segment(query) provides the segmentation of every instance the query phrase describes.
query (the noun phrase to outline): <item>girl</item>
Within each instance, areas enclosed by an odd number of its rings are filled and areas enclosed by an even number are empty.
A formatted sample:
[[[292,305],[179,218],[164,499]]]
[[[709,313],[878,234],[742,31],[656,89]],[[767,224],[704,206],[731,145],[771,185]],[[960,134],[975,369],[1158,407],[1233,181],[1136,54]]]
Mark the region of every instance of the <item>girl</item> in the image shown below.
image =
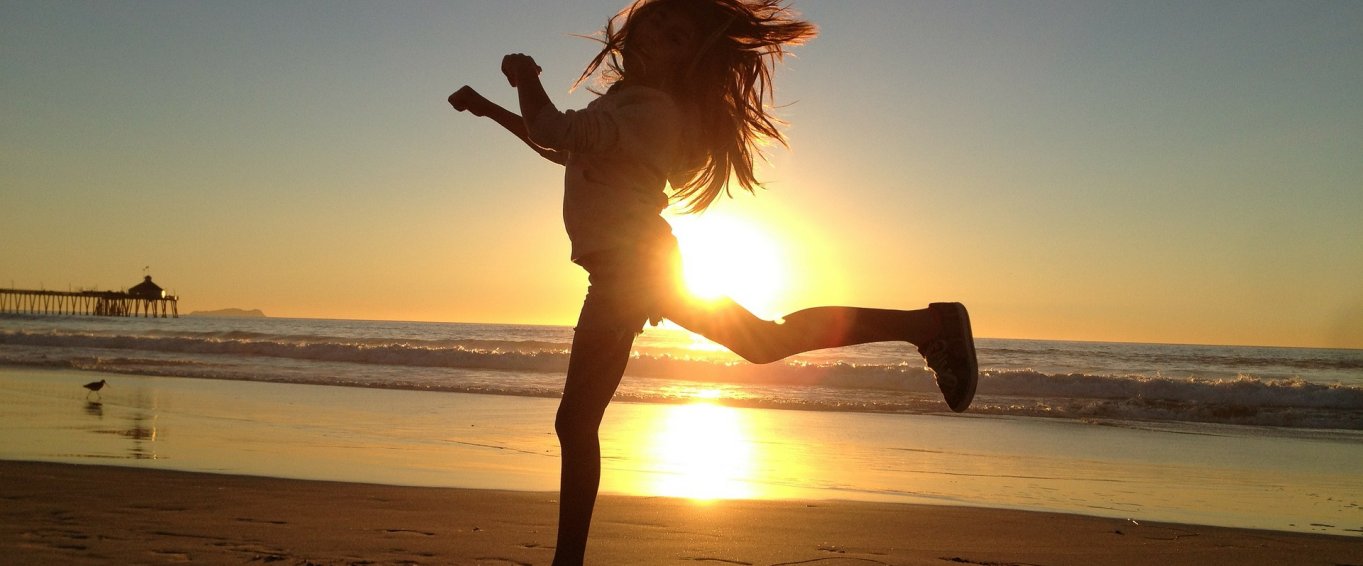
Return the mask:
[[[816,35],[814,26],[797,18],[777,0],[639,0],[606,22],[602,49],[579,77],[578,85],[604,66],[601,79],[610,87],[582,111],[559,111],[545,94],[534,59],[522,54],[505,55],[500,69],[518,93],[520,115],[493,104],[466,85],[448,98],[454,109],[492,118],[547,159],[566,166],[563,213],[574,261],[589,272],[589,287],[575,331],[564,390],[555,425],[562,452],[560,510],[555,565],[581,564],[600,477],[598,429],[605,409],[622,378],[634,339],[646,322],[665,318],[727,347],[753,363],[769,363],[804,351],[881,341],[905,341],[915,345],[933,371],[949,406],[957,412],[966,410],[976,390],[977,364],[967,311],[958,303],[935,303],[922,310],[904,311],[848,307],[818,307],[791,313],[781,322],[764,321],[730,300],[696,302],[680,287],[678,246],[661,214],[670,201],[682,202],[690,213],[703,211],[728,190],[731,174],[750,193],[757,182],[752,169],[759,139],[784,140],[769,110],[772,68],[787,46],[800,44]]]

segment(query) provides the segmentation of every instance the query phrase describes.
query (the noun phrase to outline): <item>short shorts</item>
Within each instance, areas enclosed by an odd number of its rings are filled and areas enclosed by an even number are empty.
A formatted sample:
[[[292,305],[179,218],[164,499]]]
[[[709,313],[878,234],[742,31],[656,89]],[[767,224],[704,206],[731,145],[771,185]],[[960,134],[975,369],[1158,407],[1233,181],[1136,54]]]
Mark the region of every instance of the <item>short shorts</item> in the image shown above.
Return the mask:
[[[639,333],[647,322],[657,325],[664,316],[667,305],[679,296],[681,285],[680,254],[674,242],[652,249],[631,248],[597,252],[582,258],[577,262],[589,272],[589,288],[575,330],[608,331]]]

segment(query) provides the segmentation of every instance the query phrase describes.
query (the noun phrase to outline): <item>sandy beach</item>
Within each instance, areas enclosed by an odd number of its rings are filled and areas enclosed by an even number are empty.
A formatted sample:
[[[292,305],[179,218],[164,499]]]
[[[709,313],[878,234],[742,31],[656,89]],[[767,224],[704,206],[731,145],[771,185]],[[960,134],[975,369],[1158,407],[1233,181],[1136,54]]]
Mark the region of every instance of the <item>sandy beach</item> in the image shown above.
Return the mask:
[[[553,493],[387,486],[149,470],[115,467],[0,461],[0,497],[4,502],[0,550],[11,564],[159,564],[163,563],[329,565],[370,564],[548,564],[552,556],[555,504]],[[823,566],[862,564],[929,565],[956,564],[999,565],[1361,564],[1363,541],[1348,537],[1153,523],[1070,515],[962,507],[838,501],[727,501],[699,503],[683,499],[607,496],[600,503],[588,559],[595,564],[659,564],[700,563],[754,565],[816,564]]]
[[[594,564],[954,564],[1025,565],[1096,564],[1363,564],[1357,467],[1361,450],[1351,439],[1274,436],[1269,429],[1195,435],[1179,428],[1137,429],[1057,420],[736,409],[708,404],[617,403],[610,408],[603,434],[603,491],[588,557]],[[551,427],[555,399],[110,374],[84,371],[11,368],[0,371],[0,498],[4,503],[0,549],[12,564],[548,564],[554,546],[558,453]],[[80,385],[99,376],[111,385],[91,395]]]

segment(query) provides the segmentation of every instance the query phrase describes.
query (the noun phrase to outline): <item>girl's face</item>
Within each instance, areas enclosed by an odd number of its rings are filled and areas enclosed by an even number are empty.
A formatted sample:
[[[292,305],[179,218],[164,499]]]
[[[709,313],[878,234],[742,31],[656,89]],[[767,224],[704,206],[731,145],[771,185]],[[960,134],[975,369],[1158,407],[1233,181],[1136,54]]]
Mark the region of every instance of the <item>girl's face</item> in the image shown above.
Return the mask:
[[[689,65],[697,50],[699,41],[694,24],[689,16],[666,4],[645,6],[631,17],[622,51],[624,70],[627,76],[642,82],[657,84]]]

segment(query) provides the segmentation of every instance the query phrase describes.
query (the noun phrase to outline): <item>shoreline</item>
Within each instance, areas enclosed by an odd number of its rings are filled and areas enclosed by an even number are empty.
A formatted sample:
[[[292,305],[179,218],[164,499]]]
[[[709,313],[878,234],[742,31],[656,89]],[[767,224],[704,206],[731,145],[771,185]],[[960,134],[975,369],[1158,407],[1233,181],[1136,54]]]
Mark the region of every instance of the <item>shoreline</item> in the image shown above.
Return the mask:
[[[173,563],[236,564],[256,562],[287,564],[547,564],[552,556],[557,502],[555,493],[395,486],[157,470],[109,466],[0,460],[0,499],[4,500],[0,552],[22,564]],[[1354,564],[1363,549],[1363,539],[1345,536],[1144,522],[1066,514],[969,507],[844,501],[742,500],[703,503],[676,498],[602,495],[587,558],[596,564],[668,564],[685,561],[775,565],[814,562],[821,564],[1085,564]]]
[[[603,493],[639,497],[672,497],[690,500],[840,500],[956,506],[1061,513],[1115,519],[1352,536],[1363,532],[1363,488],[1353,479],[1363,459],[1363,444],[1322,439],[1226,434],[1188,434],[1180,427],[1130,428],[1061,421],[970,416],[901,415],[737,409],[706,404],[655,405],[612,403],[603,426]],[[408,486],[550,492],[558,487],[558,445],[551,429],[556,403],[553,399],[119,375],[97,400],[80,386],[98,373],[72,370],[0,371],[0,459],[82,464],[116,464],[138,468]]]

